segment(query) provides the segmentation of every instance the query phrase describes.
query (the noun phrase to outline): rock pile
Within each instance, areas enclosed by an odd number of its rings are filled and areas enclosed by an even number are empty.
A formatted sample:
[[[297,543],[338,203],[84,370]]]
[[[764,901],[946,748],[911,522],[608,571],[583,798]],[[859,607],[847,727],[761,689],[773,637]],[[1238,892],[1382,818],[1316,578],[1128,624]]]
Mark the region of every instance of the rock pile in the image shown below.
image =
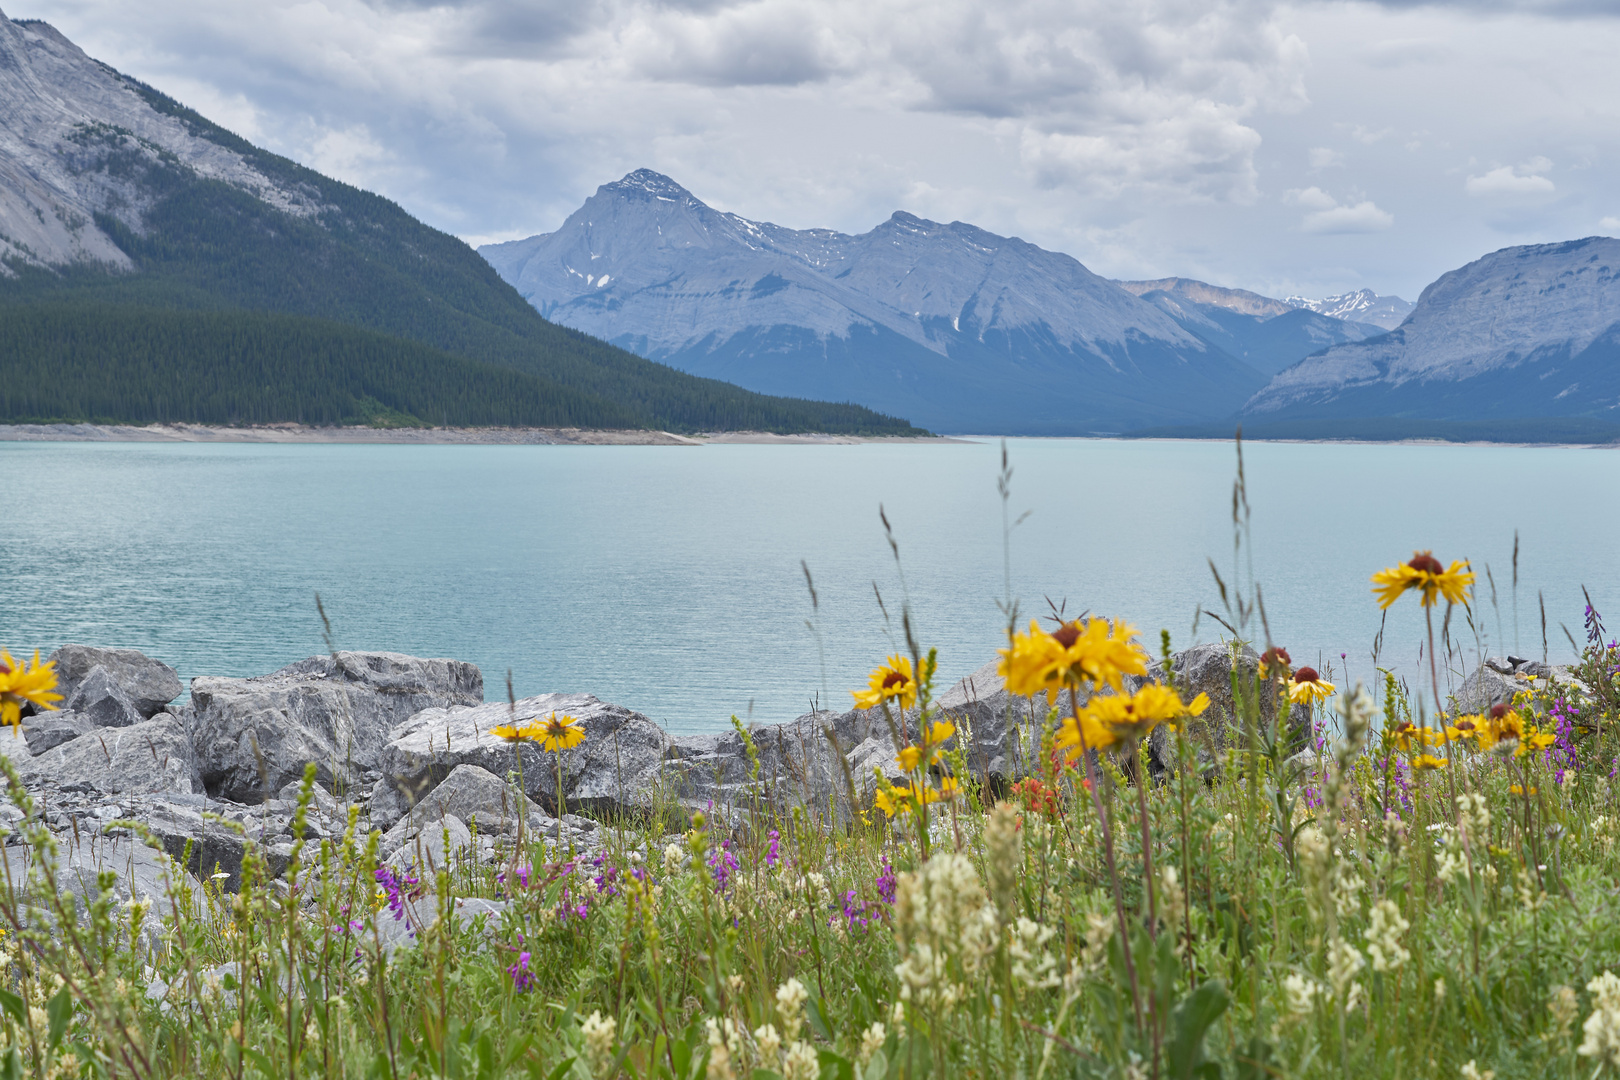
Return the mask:
[[[311,839],[340,836],[356,807],[361,829],[382,831],[381,854],[396,866],[433,870],[459,858],[487,860],[516,839],[520,818],[530,835],[586,852],[600,844],[599,818],[660,816],[676,830],[694,808],[738,826],[754,808],[795,804],[841,819],[869,803],[876,773],[900,781],[896,747],[917,738],[915,713],[887,716],[880,710],[811,713],[786,723],[709,735],[672,737],[643,714],[582,694],[549,694],[508,702],[483,702],[483,676],[473,664],[384,653],[345,652],[304,660],[262,677],[194,679],[186,701],[174,670],[137,652],[70,645],[53,654],[64,695],[63,710],[25,717],[21,736],[0,732],[0,752],[11,759],[47,826],[80,846],[118,820],[135,819],[197,879],[216,878],[231,890],[238,884],[246,835],[263,846],[273,872],[284,867],[292,851],[291,823],[303,768],[313,762],[318,780],[308,822]],[[998,790],[1033,771],[1047,704],[1009,694],[991,662],[950,688],[940,699],[970,771]],[[1212,705],[1188,733],[1208,764],[1221,754],[1235,719],[1231,674],[1252,675],[1258,662],[1254,652],[1204,644],[1173,656],[1176,683],[1186,698],[1207,693]],[[588,737],[565,755],[561,792],[554,757],[532,743],[511,744],[490,733],[497,725],[542,720],[556,711],[579,718]],[[1494,657],[1465,681],[1456,698],[1467,708],[1485,708],[1510,693],[1541,665]],[[1167,766],[1171,749],[1161,730],[1150,743],[1148,763],[1155,776]],[[1296,740],[1308,736],[1309,713],[1298,706],[1288,719]],[[129,863],[131,889],[142,879],[119,847],[86,848]],[[0,819],[14,828],[22,812],[0,803]],[[1162,665],[1154,665],[1146,679],[1163,679]]]

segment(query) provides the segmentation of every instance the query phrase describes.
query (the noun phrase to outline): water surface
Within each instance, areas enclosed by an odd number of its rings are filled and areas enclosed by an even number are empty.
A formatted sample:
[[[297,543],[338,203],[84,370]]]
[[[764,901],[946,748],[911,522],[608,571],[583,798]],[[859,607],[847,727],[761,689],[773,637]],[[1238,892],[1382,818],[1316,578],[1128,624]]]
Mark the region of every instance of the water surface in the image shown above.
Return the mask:
[[[322,596],[340,647],[462,658],[480,664],[492,699],[510,668],[517,694],[582,690],[642,711],[676,731],[715,730],[733,713],[774,722],[805,712],[816,697],[840,707],[892,644],[907,597],[923,644],[939,647],[942,678],[955,679],[990,659],[1003,639],[1004,552],[998,442],[948,444],[613,446],[408,446],[0,442],[6,493],[0,506],[0,577],[7,599],[0,641],[13,651],[74,641],[139,648],[174,665],[183,676],[259,674],[324,649],[313,597]],[[1478,629],[1489,652],[1543,653],[1538,593],[1545,594],[1553,658],[1571,653],[1560,623],[1582,638],[1582,582],[1620,629],[1620,514],[1614,450],[1406,445],[1252,444],[1245,448],[1255,574],[1263,586],[1271,634],[1300,661],[1322,659],[1367,679],[1379,617],[1366,578],[1421,546],[1444,558],[1472,558],[1481,578]],[[1122,615],[1152,635],[1169,627],[1178,648],[1192,641],[1195,608],[1223,612],[1207,560],[1231,578],[1233,446],[1212,442],[1011,439],[1012,502],[1011,583],[1027,614],[1065,600],[1069,610]],[[1412,671],[1423,629],[1419,609],[1404,602],[1392,611],[1380,660]],[[1521,536],[1517,631],[1513,618],[1511,554],[1515,529]],[[882,505],[901,550],[903,582],[877,516]],[[1214,641],[1224,629],[1202,615],[1195,638]],[[1474,635],[1458,614],[1452,629],[1473,655]],[[875,581],[895,622],[891,637],[874,596]],[[820,604],[813,610],[800,561],[810,566]],[[1486,563],[1495,577],[1498,604],[1491,607]]]

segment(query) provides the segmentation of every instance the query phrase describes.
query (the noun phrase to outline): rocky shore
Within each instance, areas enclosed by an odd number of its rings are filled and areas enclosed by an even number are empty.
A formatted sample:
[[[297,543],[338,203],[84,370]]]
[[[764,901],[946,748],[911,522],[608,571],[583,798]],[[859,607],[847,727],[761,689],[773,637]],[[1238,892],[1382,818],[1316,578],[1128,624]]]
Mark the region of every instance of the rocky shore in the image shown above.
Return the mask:
[[[395,866],[430,870],[456,859],[493,860],[517,838],[520,798],[530,834],[588,854],[616,816],[663,820],[672,832],[697,808],[722,825],[742,828],[754,809],[799,806],[822,820],[869,806],[875,769],[900,782],[895,739],[915,739],[915,716],[899,715],[895,731],[880,710],[812,713],[786,723],[700,736],[671,736],[647,716],[585,694],[548,694],[511,701],[485,701],[483,674],[470,662],[350,651],[309,658],[260,677],[193,679],[188,695],[172,667],[133,650],[67,645],[52,654],[64,697],[59,711],[26,716],[20,732],[0,733],[0,753],[9,758],[63,851],[58,880],[81,894],[98,869],[114,870],[122,897],[159,894],[171,866],[113,822],[136,820],[194,879],[213,878],[235,889],[247,838],[259,843],[277,874],[292,853],[291,823],[304,767],[315,764],[317,781],[307,834],[316,839],[340,835],[356,807],[362,828],[381,831],[380,852]],[[938,705],[954,720],[970,771],[999,789],[1029,772],[1045,702],[1008,695],[991,661],[944,693]],[[1213,704],[1190,732],[1204,760],[1218,752],[1233,718],[1232,665],[1252,674],[1256,656],[1204,644],[1172,657],[1178,683],[1186,697],[1205,692]],[[554,711],[579,718],[587,739],[564,754],[563,791],[558,793],[555,759],[532,743],[510,744],[490,732],[498,725],[546,717]],[[1512,658],[1489,660],[1458,688],[1457,705],[1478,710],[1505,699],[1541,666]],[[20,808],[0,801],[0,823],[12,829],[6,855],[18,870]],[[1161,728],[1150,746],[1149,768],[1160,773],[1169,751]],[[1297,707],[1289,720],[1304,740],[1309,716]]]

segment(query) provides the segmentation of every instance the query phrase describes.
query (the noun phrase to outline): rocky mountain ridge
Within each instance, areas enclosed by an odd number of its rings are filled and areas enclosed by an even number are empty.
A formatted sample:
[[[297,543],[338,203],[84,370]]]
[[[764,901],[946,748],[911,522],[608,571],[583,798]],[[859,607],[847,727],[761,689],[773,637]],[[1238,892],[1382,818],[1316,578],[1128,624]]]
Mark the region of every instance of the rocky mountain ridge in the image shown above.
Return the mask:
[[[32,20],[10,21],[0,12],[0,98],[7,106],[0,114],[0,276],[16,276],[15,264],[47,268],[89,262],[129,271],[134,263],[96,219],[105,215],[138,233],[144,231],[144,215],[155,203],[152,191],[137,179],[144,166],[177,165],[204,179],[221,182],[294,217],[309,217],[320,211],[319,193],[272,179],[237,152],[194,133],[184,121],[152,106],[149,89],[95,61],[49,24]]]
[[[1185,330],[1170,316],[1092,273],[1072,258],[965,224],[931,222],[900,211],[866,234],[791,229],[716,211],[666,176],[643,168],[601,188],[555,232],[481,248],[479,252],[545,316],[695,374],[732,380],[761,392],[842,398],[900,414],[938,430],[1067,433],[1119,429],[1157,417],[1211,416],[1230,408],[1234,393],[1264,381],[1256,371]]]
[[[1403,325],[1385,336],[1330,348],[1281,372],[1245,406],[1244,415],[1268,418],[1409,416],[1440,419],[1586,416],[1610,419],[1620,416],[1620,240],[1592,237],[1569,242],[1505,248],[1446,274],[1427,287]]]

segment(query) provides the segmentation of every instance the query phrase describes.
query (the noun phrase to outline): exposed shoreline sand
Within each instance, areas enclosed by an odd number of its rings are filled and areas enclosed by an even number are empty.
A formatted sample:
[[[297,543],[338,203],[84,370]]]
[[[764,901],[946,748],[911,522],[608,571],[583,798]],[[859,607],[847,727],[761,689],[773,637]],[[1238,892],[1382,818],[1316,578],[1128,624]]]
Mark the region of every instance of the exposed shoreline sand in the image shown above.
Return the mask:
[[[420,428],[318,427],[290,424],[221,427],[187,424],[150,425],[24,424],[0,426],[0,441],[153,442],[411,444],[562,445],[648,445],[699,446],[711,443],[801,444],[857,444],[879,442],[914,442],[935,444],[960,441],[935,437],[872,437],[808,433],[784,435],[762,432],[723,432],[684,436],[662,431],[581,429],[575,428]]]

